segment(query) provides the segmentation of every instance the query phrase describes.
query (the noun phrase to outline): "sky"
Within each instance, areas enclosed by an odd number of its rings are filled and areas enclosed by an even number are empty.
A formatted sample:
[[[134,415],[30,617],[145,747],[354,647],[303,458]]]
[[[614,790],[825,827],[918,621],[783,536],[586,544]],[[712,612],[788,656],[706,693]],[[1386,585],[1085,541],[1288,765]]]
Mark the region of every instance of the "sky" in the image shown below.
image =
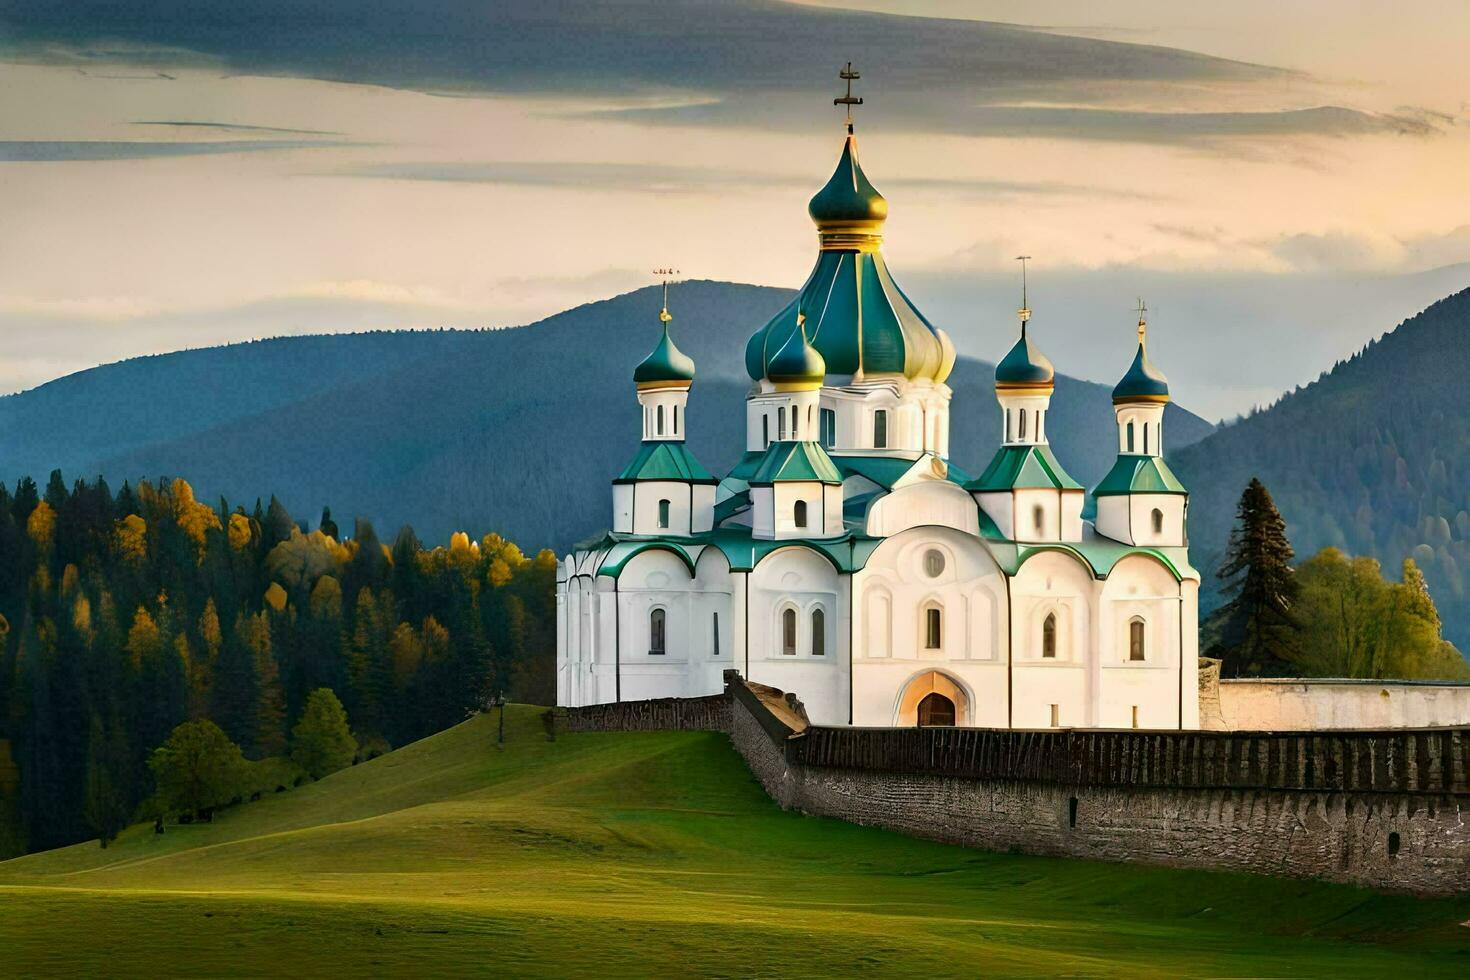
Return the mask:
[[[0,393],[120,358],[274,335],[403,327],[512,325],[648,284],[654,267],[675,266],[687,277],[800,286],[816,245],[804,204],[831,171],[843,133],[836,71],[850,58],[862,72],[856,121],[865,170],[891,203],[885,251],[904,288],[966,355],[997,360],[1015,336],[1019,254],[1029,254],[1034,335],[1064,373],[1111,383],[1128,366],[1137,296],[1151,307],[1151,350],[1184,406],[1218,419],[1270,401],[1443,295],[1470,286],[1470,212],[1462,189],[1470,158],[1470,4],[1238,0],[1230,5],[1059,0],[864,0],[854,3],[759,0],[354,0],[193,0],[0,3]]]

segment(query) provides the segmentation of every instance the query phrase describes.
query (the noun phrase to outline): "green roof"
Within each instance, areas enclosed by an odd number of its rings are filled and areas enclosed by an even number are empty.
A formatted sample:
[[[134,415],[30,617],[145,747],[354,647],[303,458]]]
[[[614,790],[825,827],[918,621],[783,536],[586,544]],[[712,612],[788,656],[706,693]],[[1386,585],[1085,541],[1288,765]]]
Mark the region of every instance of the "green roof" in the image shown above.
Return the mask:
[[[832,455],[832,460],[844,476],[860,476],[885,489],[889,489],[913,469],[915,465],[928,454],[919,451],[895,455]],[[951,462],[946,460],[947,479],[963,487],[970,479],[969,475]]]
[[[1136,355],[1128,371],[1113,390],[1112,395],[1114,401],[1126,401],[1130,399],[1158,400],[1169,398],[1169,389],[1167,379],[1163,373],[1151,363],[1147,355],[1144,343],[1140,341]]]
[[[614,482],[621,483],[640,481],[666,481],[713,484],[717,482],[688,449],[684,442],[657,440],[642,442],[638,453]]]
[[[1082,490],[1082,486],[1066,473],[1047,444],[1002,446],[980,477],[967,483],[964,489],[984,492],[1036,489]]]
[[[820,482],[825,484],[840,485],[842,481],[841,475],[831,459],[818,443],[807,441],[772,442],[765,452],[758,467],[749,479],[750,484],[766,485],[783,482]]]
[[[695,365],[693,360],[677,348],[671,339],[667,321],[663,325],[662,336],[653,350],[636,368],[634,374],[634,383],[663,382],[691,382],[695,375]]]
[[[886,200],[865,175],[858,160],[855,135],[848,134],[837,165],[828,181],[811,199],[808,206],[809,216],[820,226],[831,223],[882,223],[889,213]]]
[[[1112,496],[1134,494],[1184,494],[1188,492],[1162,458],[1156,456],[1120,455],[1112,468],[1093,492],[1094,497]]]
[[[1021,337],[996,367],[995,380],[997,384],[1051,384],[1054,380],[1054,367],[1047,357],[1029,339],[1025,323],[1023,323]]]
[[[821,354],[809,343],[804,326],[798,323],[797,330],[793,331],[782,346],[769,359],[766,366],[766,376],[770,381],[778,383],[810,383],[825,380],[826,366]]]

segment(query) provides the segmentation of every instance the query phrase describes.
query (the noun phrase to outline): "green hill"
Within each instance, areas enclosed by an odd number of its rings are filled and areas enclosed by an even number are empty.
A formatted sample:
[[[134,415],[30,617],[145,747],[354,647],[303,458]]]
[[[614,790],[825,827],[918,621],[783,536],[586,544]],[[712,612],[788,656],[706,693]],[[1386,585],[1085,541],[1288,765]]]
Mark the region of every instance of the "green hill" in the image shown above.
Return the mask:
[[[983,853],[781,811],[764,796],[723,736],[708,733],[580,734],[545,742],[535,708],[511,708],[506,750],[495,749],[493,716],[484,716],[326,780],[225,811],[210,825],[132,828],[108,850],[83,845],[0,863],[0,966],[8,975],[496,975],[521,977],[954,975],[1148,977],[1243,976],[1461,976],[1470,950],[1470,899],[1424,901],[1323,884]]]
[[[646,289],[570,310],[525,327],[498,330],[406,332],[283,338],[134,359],[85,371],[0,400],[0,478],[9,484],[27,474],[42,482],[54,467],[70,478],[104,474],[115,488],[125,479],[183,476],[211,503],[221,494],[248,507],[259,493],[275,494],[296,518],[313,520],[329,504],[342,522],[365,516],[388,538],[407,522],[427,541],[443,542],[454,530],[499,531],[528,548],[558,548],[606,527],[610,516],[609,482],[635,452],[640,425],[630,372],[656,340],[658,295]],[[722,472],[737,461],[744,443],[744,339],[789,300],[789,290],[702,281],[678,284],[673,302],[678,343],[700,366],[689,408],[690,445],[706,466]],[[1060,377],[1050,423],[1057,451],[1076,478],[1089,483],[1100,479],[1114,459],[1114,424],[1107,386]],[[954,370],[953,451],[957,463],[978,472],[996,448],[997,432],[991,363],[964,357]],[[1170,444],[1183,445],[1210,433],[1214,426],[1176,406],[1169,407]]]
[[[1413,557],[1425,574],[1444,623],[1445,635],[1463,651],[1470,649],[1470,416],[1464,409],[1465,378],[1470,377],[1470,289],[1437,302],[1322,375],[1319,380],[1282,397],[1277,403],[1170,455],[1171,464],[1192,492],[1190,537],[1194,562],[1204,573],[1206,590],[1218,588],[1215,576],[1241,492],[1253,476],[1268,486],[1285,520],[1299,560],[1328,546],[1378,558],[1395,580],[1404,557]],[[1217,592],[1208,592],[1201,604],[1206,611],[1218,604]]]

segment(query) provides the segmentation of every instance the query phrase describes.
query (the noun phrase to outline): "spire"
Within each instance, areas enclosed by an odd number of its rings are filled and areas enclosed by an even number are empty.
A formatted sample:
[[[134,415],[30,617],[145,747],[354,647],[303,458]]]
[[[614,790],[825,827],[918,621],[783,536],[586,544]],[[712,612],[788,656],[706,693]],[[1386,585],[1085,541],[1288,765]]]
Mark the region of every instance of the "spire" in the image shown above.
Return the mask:
[[[1022,303],[1018,313],[1021,326],[1021,332],[1023,339],[1026,334],[1026,325],[1031,316],[1031,311],[1028,306],[1027,297],[1027,274],[1026,262],[1032,257],[1028,255],[1022,255],[1015,258],[1021,263],[1022,277]]]
[[[1020,336],[1016,343],[996,367],[995,382],[998,390],[1050,390],[1054,384],[1054,367],[1049,360],[1029,338],[1027,326],[1033,312],[1029,308],[1027,292],[1026,262],[1032,257],[1028,255],[1016,256],[1022,267],[1022,304],[1017,312],[1020,323]]]

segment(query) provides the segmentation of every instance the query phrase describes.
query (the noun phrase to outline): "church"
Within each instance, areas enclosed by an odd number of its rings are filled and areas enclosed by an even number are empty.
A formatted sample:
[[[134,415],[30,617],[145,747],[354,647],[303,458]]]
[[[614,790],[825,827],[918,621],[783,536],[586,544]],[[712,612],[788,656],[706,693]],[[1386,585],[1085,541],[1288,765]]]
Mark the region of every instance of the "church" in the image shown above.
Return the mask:
[[[696,364],[676,346],[666,294],[656,344],[632,373],[642,419],[642,440],[612,484],[612,528],[563,559],[558,572],[558,704],[568,706],[719,693],[725,670],[798,695],[813,723],[824,725],[1198,729],[1198,574],[1187,560],[1187,493],[1161,456],[1168,381],[1148,356],[1141,312],[1135,351],[1113,392],[1117,461],[1091,493],[1070,476],[1047,442],[1054,367],[1028,332],[1029,312],[1023,299],[1017,339],[995,368],[997,453],[975,476],[949,458],[952,341],[907,298],[885,263],[881,238],[889,205],[861,169],[849,108],[847,135],[832,176],[808,204],[819,242],[815,266],[795,300],[751,335],[744,352],[750,378],[743,457],[723,478],[710,473],[685,444]]]

